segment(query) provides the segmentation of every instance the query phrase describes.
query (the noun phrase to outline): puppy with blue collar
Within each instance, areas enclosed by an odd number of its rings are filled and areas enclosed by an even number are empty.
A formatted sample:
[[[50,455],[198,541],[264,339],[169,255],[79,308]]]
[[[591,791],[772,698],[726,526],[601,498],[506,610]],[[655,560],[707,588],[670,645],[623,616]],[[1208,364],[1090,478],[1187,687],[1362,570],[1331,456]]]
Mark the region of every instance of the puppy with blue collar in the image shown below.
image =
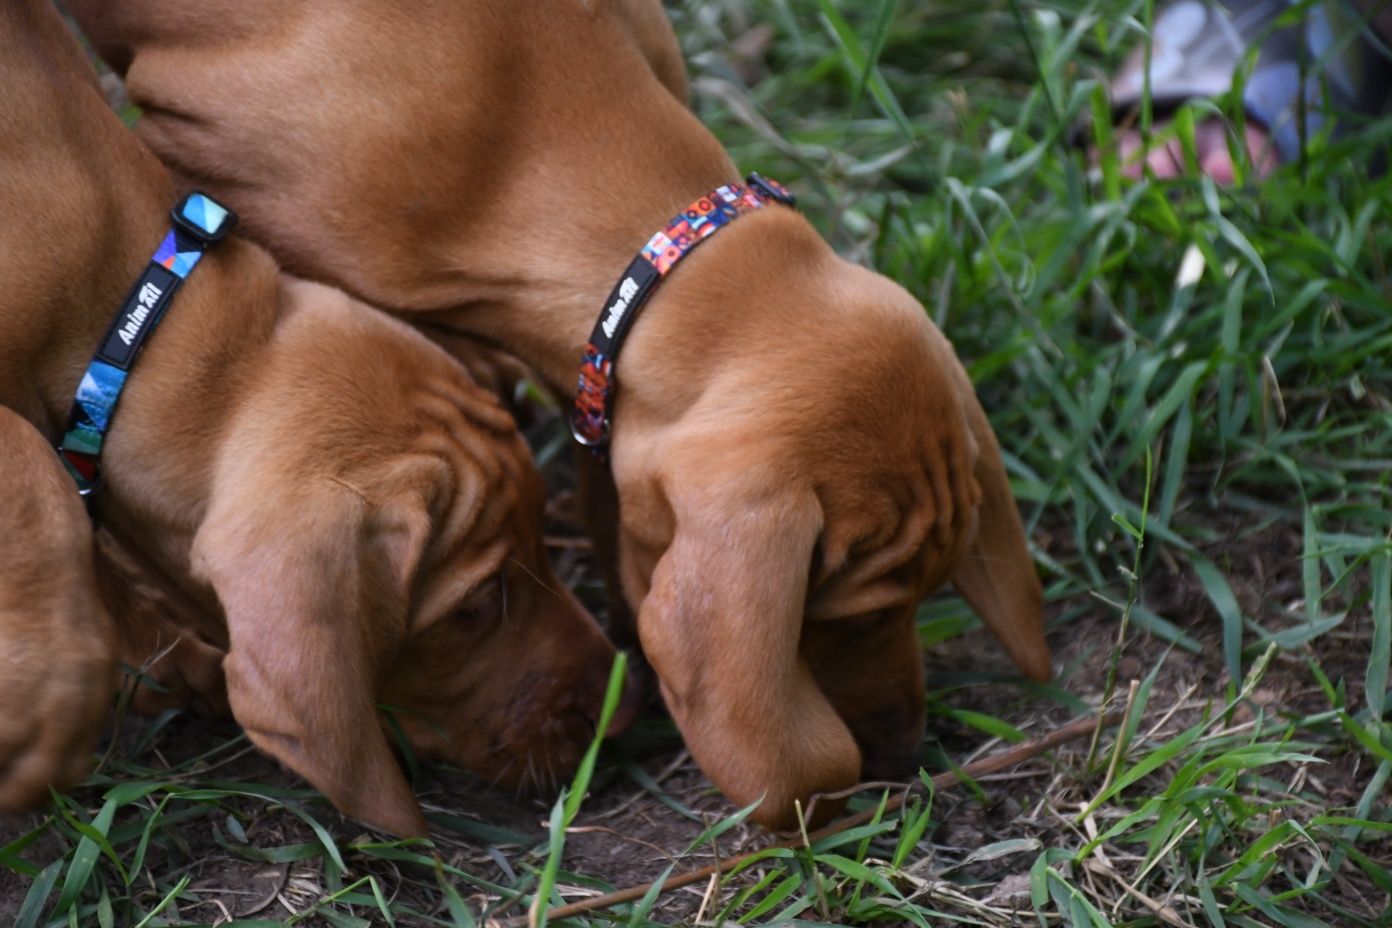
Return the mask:
[[[159,689],[138,689],[135,704],[231,713],[257,745],[309,780],[347,814],[400,837],[425,835],[427,823],[394,754],[388,731],[399,727],[417,755],[437,756],[504,784],[523,784],[563,776],[592,739],[614,652],[594,621],[553,574],[542,541],[543,486],[511,417],[448,355],[411,329],[328,287],[283,276],[263,250],[226,233],[235,218],[224,202],[198,193],[177,201],[164,168],[110,112],[77,45],[46,0],[14,0],[0,10],[0,407],[0,812],[19,809],[80,778],[110,699],[115,661],[145,668]],[[163,591],[159,613],[142,607],[145,587]],[[99,562],[83,500],[104,540]]]

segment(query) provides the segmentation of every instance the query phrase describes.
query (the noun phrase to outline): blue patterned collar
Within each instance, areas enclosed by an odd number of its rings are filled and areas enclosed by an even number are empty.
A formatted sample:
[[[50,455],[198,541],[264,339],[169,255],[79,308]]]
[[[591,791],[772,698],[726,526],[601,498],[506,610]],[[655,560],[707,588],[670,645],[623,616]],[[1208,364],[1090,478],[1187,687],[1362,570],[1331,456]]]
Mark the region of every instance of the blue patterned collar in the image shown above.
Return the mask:
[[[129,293],[78,386],[65,434],[56,449],[83,497],[88,497],[102,486],[100,460],[102,445],[130,371],[150,334],[156,329],[176,290],[202,258],[204,251],[225,237],[236,224],[237,214],[202,193],[194,192],[182,198],[171,211],[172,228],[166,234],[141,277]]]

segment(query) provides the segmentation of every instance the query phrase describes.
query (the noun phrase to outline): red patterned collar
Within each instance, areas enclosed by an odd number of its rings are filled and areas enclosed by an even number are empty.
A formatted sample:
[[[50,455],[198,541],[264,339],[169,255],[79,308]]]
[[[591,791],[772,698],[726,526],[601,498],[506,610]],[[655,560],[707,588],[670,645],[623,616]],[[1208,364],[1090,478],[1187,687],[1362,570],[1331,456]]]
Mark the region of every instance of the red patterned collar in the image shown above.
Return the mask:
[[[650,239],[633,260],[609,296],[591,334],[581,361],[579,381],[571,418],[572,435],[602,460],[607,448],[616,383],[614,366],[621,346],[640,309],[663,278],[691,250],[738,217],[773,203],[794,207],[795,199],[780,183],[751,172],[745,184],[722,185],[691,204]]]

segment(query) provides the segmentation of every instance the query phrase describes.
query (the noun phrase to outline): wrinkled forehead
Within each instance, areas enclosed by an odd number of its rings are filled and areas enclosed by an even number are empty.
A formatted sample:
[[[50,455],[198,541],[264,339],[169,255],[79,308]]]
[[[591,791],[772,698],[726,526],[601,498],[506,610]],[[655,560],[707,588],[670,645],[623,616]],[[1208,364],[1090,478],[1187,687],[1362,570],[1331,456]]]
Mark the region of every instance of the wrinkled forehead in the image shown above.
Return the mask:
[[[427,454],[432,475],[416,498],[426,525],[411,583],[413,623],[428,624],[493,588],[504,586],[506,566],[514,563],[539,576],[549,573],[542,544],[544,488],[530,456],[518,435],[492,436],[475,431],[471,434],[439,434]]]
[[[868,467],[819,486],[818,494],[823,513],[823,527],[817,545],[814,581],[844,592],[860,585],[888,582],[893,577],[903,589],[903,597],[916,601],[949,574],[976,531],[981,491],[974,473],[975,447],[961,434],[954,440],[914,453],[914,457],[891,466]]]

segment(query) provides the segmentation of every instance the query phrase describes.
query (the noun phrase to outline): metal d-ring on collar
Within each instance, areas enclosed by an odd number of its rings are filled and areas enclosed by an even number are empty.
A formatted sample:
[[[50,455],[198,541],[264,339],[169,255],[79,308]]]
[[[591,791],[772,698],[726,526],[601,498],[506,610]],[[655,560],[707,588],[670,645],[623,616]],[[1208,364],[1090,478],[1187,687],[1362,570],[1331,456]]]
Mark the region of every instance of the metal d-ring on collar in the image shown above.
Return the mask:
[[[773,203],[794,207],[797,200],[778,182],[751,172],[744,184],[723,185],[691,204],[648,241],[629,266],[609,296],[591,334],[582,358],[577,390],[571,417],[571,431],[576,440],[603,461],[608,442],[616,383],[614,367],[621,346],[640,309],[663,278],[693,248],[738,217]]]
[[[179,201],[171,211],[172,228],[168,231],[141,277],[132,288],[79,384],[69,418],[67,429],[56,449],[64,466],[76,482],[80,496],[89,497],[103,485],[100,462],[103,443],[127,378],[143,346],[160,321],[178,287],[198,263],[206,249],[223,239],[236,224],[237,214],[202,193],[192,192]]]

